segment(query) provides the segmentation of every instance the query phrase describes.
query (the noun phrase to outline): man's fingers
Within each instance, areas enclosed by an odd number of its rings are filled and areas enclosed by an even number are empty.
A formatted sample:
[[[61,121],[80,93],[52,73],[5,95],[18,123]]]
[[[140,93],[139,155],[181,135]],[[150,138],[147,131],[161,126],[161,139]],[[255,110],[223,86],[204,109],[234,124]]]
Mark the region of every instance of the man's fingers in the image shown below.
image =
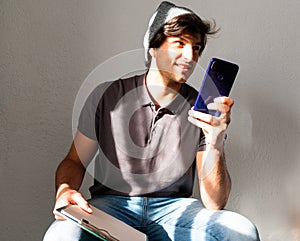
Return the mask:
[[[55,219],[60,220],[65,220],[65,218],[56,210],[59,208],[61,208],[68,205],[70,203],[66,200],[61,200],[57,202],[54,208],[53,213],[55,217]]]
[[[58,220],[62,221],[66,220],[60,213],[55,210],[54,209],[53,213],[56,220]]]
[[[233,99],[229,98],[231,97],[222,96],[220,97],[216,97],[214,100],[214,102],[224,104],[230,106],[228,107],[232,107],[234,103]]]
[[[234,102],[231,98],[227,97],[218,97],[214,99],[214,102],[208,104],[207,107],[208,109],[213,110],[220,111],[218,112],[225,113],[230,113],[232,106],[234,103]]]
[[[225,113],[229,111],[230,109],[230,107],[226,105],[219,103],[217,103],[213,102],[215,103],[211,103],[207,105],[207,107],[209,110],[213,110],[218,111],[222,113]]]
[[[195,125],[196,126],[203,129],[204,132],[207,132],[212,131],[212,127],[211,124],[201,121],[199,121],[193,117],[189,116],[188,119],[188,121]]]
[[[92,210],[88,203],[82,195],[82,194],[78,192],[75,190],[69,190],[64,193],[64,194],[59,196],[56,202],[53,212],[54,215],[57,220],[65,220],[65,219],[56,209],[64,207],[70,204],[77,205],[82,209],[88,213],[92,213]]]
[[[76,193],[72,195],[72,197],[74,204],[77,204],[80,208],[89,213],[92,213],[92,209],[90,208],[89,204],[83,197],[80,193]]]
[[[189,116],[200,120],[207,123],[211,124],[213,122],[214,118],[212,115],[208,114],[198,111],[193,110],[189,110],[188,115],[189,113]]]

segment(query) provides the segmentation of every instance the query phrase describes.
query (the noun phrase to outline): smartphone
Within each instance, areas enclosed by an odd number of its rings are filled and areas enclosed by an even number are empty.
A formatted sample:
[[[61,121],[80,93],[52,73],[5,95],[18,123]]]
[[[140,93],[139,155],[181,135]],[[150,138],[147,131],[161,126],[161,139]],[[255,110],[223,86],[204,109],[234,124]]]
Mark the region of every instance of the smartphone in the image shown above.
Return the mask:
[[[224,60],[217,58],[212,58],[209,63],[203,80],[193,109],[199,111],[216,116],[220,116],[220,112],[213,110],[208,110],[207,105],[212,102],[213,102],[216,97],[223,96],[228,96],[231,90],[236,77],[239,70],[239,66],[237,64]]]

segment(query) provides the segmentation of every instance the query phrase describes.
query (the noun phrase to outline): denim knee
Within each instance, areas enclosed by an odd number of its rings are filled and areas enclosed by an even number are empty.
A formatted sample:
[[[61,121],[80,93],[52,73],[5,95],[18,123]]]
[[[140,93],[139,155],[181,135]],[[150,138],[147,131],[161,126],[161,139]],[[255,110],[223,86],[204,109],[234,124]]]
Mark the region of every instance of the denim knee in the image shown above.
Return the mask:
[[[223,240],[234,240],[253,241],[257,241],[261,240],[259,238],[258,231],[255,225],[248,219],[240,214],[229,211],[221,211],[220,215],[218,215],[218,217],[215,221],[215,225],[211,225],[216,227],[215,228],[219,229],[218,233],[219,232],[223,233],[225,239]]]
[[[51,224],[44,236],[43,241],[95,241],[100,241],[96,237],[84,230],[74,223],[68,220],[64,221],[59,221],[57,220]]]

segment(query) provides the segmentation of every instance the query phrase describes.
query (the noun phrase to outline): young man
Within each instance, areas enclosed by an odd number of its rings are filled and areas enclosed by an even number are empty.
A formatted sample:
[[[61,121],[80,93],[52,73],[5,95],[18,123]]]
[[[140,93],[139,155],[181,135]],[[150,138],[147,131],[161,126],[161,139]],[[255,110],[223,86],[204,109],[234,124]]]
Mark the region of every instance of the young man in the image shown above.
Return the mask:
[[[98,86],[88,98],[80,116],[78,130],[68,154],[58,167],[56,174],[56,185],[57,191],[55,209],[71,203],[79,206],[87,212],[91,212],[89,203],[145,233],[150,241],[159,240],[167,241],[172,240],[259,240],[256,228],[250,221],[238,214],[223,210],[229,195],[231,183],[226,164],[223,146],[227,127],[230,121],[230,111],[234,101],[227,97],[218,98],[208,107],[220,111],[221,115],[217,117],[191,110],[198,92],[186,84],[206,44],[207,35],[215,32],[209,23],[203,21],[189,9],[176,6],[168,2],[162,2],[151,19],[144,41],[148,70],[145,74],[115,81],[111,83]],[[70,222],[67,222],[54,210],[57,221],[52,224],[45,236],[44,240],[97,240]],[[98,150],[99,152],[95,162],[95,171],[94,184],[90,189],[92,198],[87,202],[78,191],[83,179],[86,167]],[[196,167],[198,171],[201,200],[191,198]]]

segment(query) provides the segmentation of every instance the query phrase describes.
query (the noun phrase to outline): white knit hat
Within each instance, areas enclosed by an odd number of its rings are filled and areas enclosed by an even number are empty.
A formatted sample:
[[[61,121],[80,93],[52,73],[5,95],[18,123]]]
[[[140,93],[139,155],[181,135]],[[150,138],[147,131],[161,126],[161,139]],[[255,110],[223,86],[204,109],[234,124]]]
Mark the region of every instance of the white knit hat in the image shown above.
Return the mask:
[[[149,61],[148,56],[149,45],[152,39],[160,28],[169,21],[175,17],[186,14],[194,14],[190,9],[183,7],[177,6],[172,3],[165,1],[163,1],[158,7],[156,11],[151,18],[149,22],[148,28],[145,34],[144,39],[145,59],[147,63]]]

